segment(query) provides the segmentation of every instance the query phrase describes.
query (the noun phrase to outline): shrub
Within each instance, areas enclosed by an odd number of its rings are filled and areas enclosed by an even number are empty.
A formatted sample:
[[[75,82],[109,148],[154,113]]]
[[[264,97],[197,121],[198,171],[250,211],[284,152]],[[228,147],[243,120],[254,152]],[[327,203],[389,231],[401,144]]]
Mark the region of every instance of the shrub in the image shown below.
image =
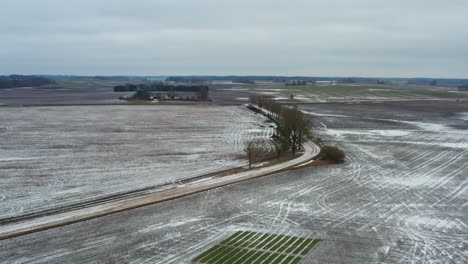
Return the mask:
[[[345,156],[344,152],[342,150],[335,146],[323,146],[321,150],[321,151],[320,155],[322,159],[328,159],[337,162],[344,162]]]

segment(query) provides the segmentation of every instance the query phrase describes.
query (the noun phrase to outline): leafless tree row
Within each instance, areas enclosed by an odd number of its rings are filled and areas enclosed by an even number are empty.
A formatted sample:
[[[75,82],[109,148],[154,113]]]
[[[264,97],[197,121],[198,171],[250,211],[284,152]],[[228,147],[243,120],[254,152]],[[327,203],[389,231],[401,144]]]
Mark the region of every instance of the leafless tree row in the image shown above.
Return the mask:
[[[255,95],[250,98],[251,103],[264,110],[266,110],[268,115],[276,121],[278,125],[277,132],[273,139],[272,143],[274,147],[276,157],[279,158],[282,153],[290,151],[293,156],[300,150],[303,149],[303,145],[311,136],[310,124],[301,111],[295,108],[284,107],[276,101],[271,96],[261,96]],[[263,153],[264,151],[261,145],[257,142],[247,142],[244,151],[249,161],[249,168],[257,157]]]

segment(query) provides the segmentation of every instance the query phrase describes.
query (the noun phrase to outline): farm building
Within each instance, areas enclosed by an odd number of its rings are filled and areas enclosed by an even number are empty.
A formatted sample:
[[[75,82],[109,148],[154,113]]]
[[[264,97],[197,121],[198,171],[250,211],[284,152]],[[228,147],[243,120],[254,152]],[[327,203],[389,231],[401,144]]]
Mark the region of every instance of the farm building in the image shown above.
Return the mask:
[[[134,85],[132,84],[122,85],[114,87],[114,92],[136,92],[134,97],[144,92],[146,98],[166,100],[188,100],[209,101],[209,88],[206,86],[194,86],[170,85],[159,83],[154,83],[152,84],[144,84]]]

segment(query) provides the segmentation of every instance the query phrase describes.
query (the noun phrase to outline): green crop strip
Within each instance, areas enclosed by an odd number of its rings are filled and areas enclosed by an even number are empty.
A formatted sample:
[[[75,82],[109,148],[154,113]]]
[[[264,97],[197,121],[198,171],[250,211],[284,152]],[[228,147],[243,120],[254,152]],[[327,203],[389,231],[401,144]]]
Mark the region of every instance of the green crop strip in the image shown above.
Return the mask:
[[[298,264],[302,259],[319,241],[318,239],[313,239],[302,237],[245,231],[238,231],[233,234],[219,243],[196,257],[192,261],[193,263],[222,264],[265,263],[280,264]]]

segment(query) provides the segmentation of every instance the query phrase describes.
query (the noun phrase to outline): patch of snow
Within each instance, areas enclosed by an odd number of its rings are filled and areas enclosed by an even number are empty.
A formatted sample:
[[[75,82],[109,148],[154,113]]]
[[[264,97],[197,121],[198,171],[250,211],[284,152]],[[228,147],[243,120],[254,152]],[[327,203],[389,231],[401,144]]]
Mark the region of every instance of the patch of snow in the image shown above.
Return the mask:
[[[388,91],[394,91],[396,90],[388,89],[378,89],[370,88],[367,90],[373,92]],[[402,90],[397,90],[400,91]]]
[[[394,137],[400,137],[407,136],[412,133],[410,132],[412,131],[404,130],[352,130],[345,130],[331,129],[327,129],[326,131],[327,133],[335,136],[354,135],[362,135],[373,136]]]
[[[210,180],[214,177],[206,177],[208,178],[204,178],[190,182],[193,184],[194,183],[198,183]]]
[[[308,111],[304,111],[304,109],[302,112],[309,115],[325,117],[336,117],[351,118],[351,116],[342,115],[332,114],[323,114],[315,112]]]
[[[280,93],[278,92],[271,92],[263,91],[259,93],[269,95],[276,95]]]
[[[468,112],[464,112],[457,114],[457,118],[463,120],[468,121]]]
[[[200,221],[203,219],[201,218],[190,218],[188,219],[171,221],[167,223],[157,223],[159,224],[149,226],[143,229],[139,230],[139,233],[146,233],[153,232],[156,230],[164,229],[169,228],[174,228],[188,224],[189,224]]]
[[[294,89],[278,88],[257,88],[254,90],[259,91],[264,91],[269,92],[267,91],[274,92],[293,92],[302,91],[300,90]]]
[[[400,121],[400,122],[416,126],[423,130],[437,132],[448,130],[452,130],[449,127],[443,124],[430,123],[411,121]]]
[[[416,225],[421,227],[428,226],[435,226],[438,228],[450,229],[453,228],[460,228],[460,224],[455,221],[452,221],[448,219],[444,219],[438,218],[422,215],[415,215],[406,219],[405,223],[412,225]]]
[[[0,157],[0,162],[5,161],[14,161],[31,160],[35,160],[40,158],[37,157],[31,157],[27,158],[23,157],[14,157],[4,158]]]

